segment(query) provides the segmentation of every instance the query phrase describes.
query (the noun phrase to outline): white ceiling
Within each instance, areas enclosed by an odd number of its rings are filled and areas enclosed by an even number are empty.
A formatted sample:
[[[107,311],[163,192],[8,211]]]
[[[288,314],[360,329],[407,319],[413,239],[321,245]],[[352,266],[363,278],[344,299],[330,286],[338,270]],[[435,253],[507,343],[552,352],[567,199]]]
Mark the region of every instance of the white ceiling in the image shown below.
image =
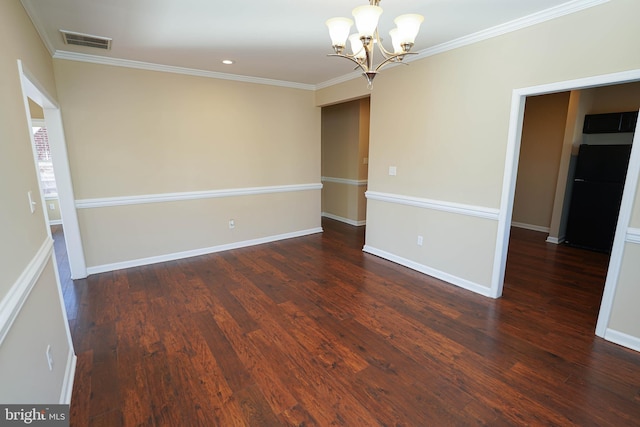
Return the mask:
[[[267,1],[241,0],[21,0],[52,55],[69,52],[223,73],[271,79],[308,85],[318,85],[351,73],[354,65],[346,59],[327,57],[332,51],[325,21],[334,16],[351,17],[351,10],[360,5],[367,4],[366,0],[273,0]],[[382,0],[380,4],[384,11],[379,27],[382,38],[392,27],[394,17],[404,13],[420,13],[425,19],[413,50],[418,52],[534,14],[543,15],[568,10],[585,0],[435,0]],[[112,49],[108,51],[84,47],[65,45],[60,34],[60,29],[113,38]],[[235,64],[228,66],[221,63],[222,59],[233,59]]]

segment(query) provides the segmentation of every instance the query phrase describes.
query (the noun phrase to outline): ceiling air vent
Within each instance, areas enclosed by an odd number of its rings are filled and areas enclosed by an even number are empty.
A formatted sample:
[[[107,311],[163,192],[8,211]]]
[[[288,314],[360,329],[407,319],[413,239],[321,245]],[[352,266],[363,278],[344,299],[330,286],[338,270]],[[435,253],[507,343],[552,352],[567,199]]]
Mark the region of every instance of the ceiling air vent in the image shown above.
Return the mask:
[[[62,34],[65,44],[70,45],[84,46],[89,47],[107,50],[110,50],[111,46],[112,39],[110,38],[91,35],[73,32],[63,30],[59,30]]]

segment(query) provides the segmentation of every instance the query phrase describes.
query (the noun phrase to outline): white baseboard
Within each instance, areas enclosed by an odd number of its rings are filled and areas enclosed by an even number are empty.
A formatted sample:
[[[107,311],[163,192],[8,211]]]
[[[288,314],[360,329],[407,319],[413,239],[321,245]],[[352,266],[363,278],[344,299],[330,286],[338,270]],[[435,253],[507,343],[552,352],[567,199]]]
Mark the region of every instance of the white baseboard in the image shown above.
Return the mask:
[[[418,263],[376,248],[366,245],[365,244],[363,251],[380,257],[412,269],[454,285],[487,297],[491,297],[491,290],[490,288],[450,274],[441,271]]]
[[[517,222],[513,222],[510,224],[514,227],[525,229],[529,230],[542,232],[549,233],[550,229],[549,227],[540,226],[536,225]]]
[[[554,237],[548,236],[546,240],[547,243],[560,244],[564,242],[565,241],[565,237],[563,236],[558,238]]]
[[[75,373],[77,362],[77,357],[74,353],[72,347],[69,352],[69,354],[65,370],[65,376],[63,382],[59,403],[62,404],[70,404],[72,395]]]
[[[607,329],[604,336],[605,339],[612,342],[627,348],[640,352],[640,338],[629,335],[612,329]]]
[[[330,213],[324,212],[322,212],[321,216],[324,217],[339,221],[353,226],[362,226],[366,225],[366,220],[354,220],[335,215]]]
[[[204,248],[156,256],[145,258],[87,267],[87,274],[89,275],[129,268],[181,259],[203,255],[234,249],[246,247],[288,239],[323,232],[321,227],[315,228],[266,237]]]

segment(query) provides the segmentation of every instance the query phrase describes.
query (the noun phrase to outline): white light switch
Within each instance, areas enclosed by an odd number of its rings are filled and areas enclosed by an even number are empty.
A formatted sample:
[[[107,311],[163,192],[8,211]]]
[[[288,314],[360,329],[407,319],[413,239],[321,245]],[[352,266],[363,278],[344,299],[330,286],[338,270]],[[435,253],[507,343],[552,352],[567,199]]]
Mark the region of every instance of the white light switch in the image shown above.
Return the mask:
[[[389,169],[389,175],[391,176],[395,176],[397,174],[397,170],[396,166],[390,166]]]
[[[35,211],[36,202],[33,200],[32,193],[31,191],[28,191],[28,197],[30,209],[30,212],[33,214]]]

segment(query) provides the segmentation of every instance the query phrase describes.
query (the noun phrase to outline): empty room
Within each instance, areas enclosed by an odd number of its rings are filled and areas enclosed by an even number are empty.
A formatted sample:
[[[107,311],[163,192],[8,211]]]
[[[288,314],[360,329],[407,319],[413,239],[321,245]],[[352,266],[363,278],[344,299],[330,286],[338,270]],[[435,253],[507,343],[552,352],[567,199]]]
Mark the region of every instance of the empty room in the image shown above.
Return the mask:
[[[636,138],[640,105],[639,2],[635,0],[474,0],[428,1],[388,0],[233,2],[194,0],[3,0],[0,4],[0,199],[0,425],[50,420],[73,426],[275,426],[640,425],[640,150]]]

